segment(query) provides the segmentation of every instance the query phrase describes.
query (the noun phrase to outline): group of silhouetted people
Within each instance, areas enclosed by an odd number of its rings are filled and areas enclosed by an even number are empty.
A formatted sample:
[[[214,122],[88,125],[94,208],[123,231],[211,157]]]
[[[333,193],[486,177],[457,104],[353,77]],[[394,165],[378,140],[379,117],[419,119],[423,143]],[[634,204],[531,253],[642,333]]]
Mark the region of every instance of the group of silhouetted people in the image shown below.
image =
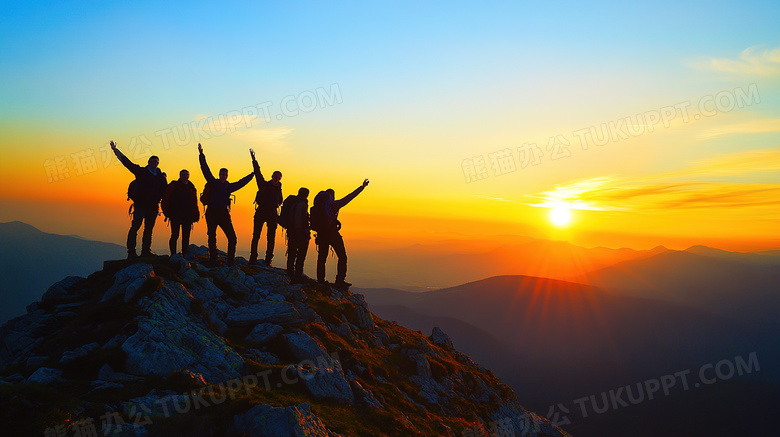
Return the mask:
[[[258,186],[249,264],[258,264],[258,247],[263,225],[266,226],[267,247],[263,264],[271,265],[275,244],[275,234],[280,221],[279,208],[282,207],[283,225],[286,229],[288,244],[287,274],[294,282],[301,279],[312,230],[316,231],[317,259],[317,282],[325,283],[325,266],[330,247],[337,254],[338,264],[335,286],[348,287],[352,284],[346,282],[347,257],[338,219],[339,210],[357,196],[368,184],[368,180],[344,198],[336,201],[334,189],[322,190],[316,195],[310,213],[308,205],[309,190],[303,186],[296,194],[283,201],[281,178],[283,173],[275,171],[269,181],[264,178],[254,152],[250,149],[253,171],[236,182],[228,183],[228,169],[219,169],[219,178],[215,178],[208,165],[201,144],[198,144],[200,168],[207,182],[199,198],[205,207],[210,264],[219,263],[215,232],[219,226],[228,240],[227,265],[234,265],[237,240],[230,213],[231,195],[255,178]],[[171,255],[175,255],[180,234],[182,241],[182,255],[187,255],[191,226],[200,219],[197,190],[189,179],[189,170],[180,170],[179,179],[168,184],[166,174],[159,169],[159,159],[156,155],[149,158],[147,166],[142,167],[134,163],[118,150],[113,140],[110,144],[119,161],[136,176],[128,189],[128,198],[133,200],[131,225],[127,238],[128,259],[137,257],[136,244],[138,230],[144,225],[141,256],[156,256],[151,250],[152,231],[160,208],[172,227],[169,245]]]

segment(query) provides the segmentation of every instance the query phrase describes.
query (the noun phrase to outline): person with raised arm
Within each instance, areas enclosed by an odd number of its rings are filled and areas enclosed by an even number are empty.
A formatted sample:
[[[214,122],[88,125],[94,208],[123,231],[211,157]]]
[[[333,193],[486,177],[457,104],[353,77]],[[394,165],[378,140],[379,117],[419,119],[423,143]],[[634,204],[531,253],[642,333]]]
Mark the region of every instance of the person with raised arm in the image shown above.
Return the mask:
[[[341,199],[335,201],[335,193],[333,189],[322,191],[315,197],[311,211],[311,228],[317,232],[315,242],[318,250],[317,267],[317,282],[325,283],[326,264],[329,248],[332,247],[338,258],[336,280],[334,285],[341,288],[347,288],[353,284],[345,281],[347,269],[347,257],[344,242],[340,232],[341,224],[338,220],[339,210],[345,206],[359,194],[363,191],[370,181],[366,178],[360,187]]]
[[[181,170],[179,179],[171,182],[166,189],[161,204],[163,213],[169,221],[171,229],[171,236],[169,240],[169,249],[172,256],[176,254],[177,244],[180,232],[182,237],[182,256],[186,256],[188,251],[190,235],[193,223],[199,221],[200,217],[200,211],[197,202],[197,191],[194,185],[189,180],[190,173],[187,169]]]
[[[253,234],[251,242],[249,264],[253,265],[257,263],[258,255],[258,245],[263,225],[266,224],[267,232],[267,244],[265,258],[265,264],[270,266],[272,261],[275,244],[275,238],[278,220],[278,209],[282,202],[282,186],[280,181],[283,174],[279,171],[274,171],[270,180],[266,181],[261,173],[259,165],[256,160],[254,151],[250,149],[253,167],[258,189],[255,200],[256,206],[254,218]]]
[[[137,239],[137,233],[143,222],[144,228],[142,238],[142,249],[141,256],[156,256],[151,250],[152,234],[159,210],[159,205],[167,185],[166,174],[158,167],[160,159],[156,156],[150,156],[147,165],[143,167],[130,161],[117,147],[112,139],[109,145],[119,160],[135,177],[128,190],[128,197],[133,201],[131,226],[128,232],[126,243],[128,259],[137,257],[136,247]]]
[[[216,263],[218,259],[218,254],[216,242],[216,233],[217,227],[221,228],[228,240],[227,265],[234,265],[237,239],[230,215],[230,197],[232,193],[242,188],[249,183],[254,176],[254,171],[236,182],[231,183],[227,181],[229,171],[225,168],[219,169],[219,179],[215,178],[211,172],[204,155],[202,146],[199,142],[198,146],[200,167],[207,182],[202,202],[207,206],[205,216],[207,224],[207,230],[210,262]]]

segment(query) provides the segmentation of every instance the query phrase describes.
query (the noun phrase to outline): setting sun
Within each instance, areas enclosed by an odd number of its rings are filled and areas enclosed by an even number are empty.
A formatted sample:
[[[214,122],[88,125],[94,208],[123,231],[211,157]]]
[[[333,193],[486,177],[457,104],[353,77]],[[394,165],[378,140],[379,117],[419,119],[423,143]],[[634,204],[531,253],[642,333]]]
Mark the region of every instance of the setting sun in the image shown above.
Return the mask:
[[[571,220],[571,212],[568,207],[563,205],[559,205],[551,209],[550,214],[550,218],[551,222],[557,226],[565,226],[569,224]]]

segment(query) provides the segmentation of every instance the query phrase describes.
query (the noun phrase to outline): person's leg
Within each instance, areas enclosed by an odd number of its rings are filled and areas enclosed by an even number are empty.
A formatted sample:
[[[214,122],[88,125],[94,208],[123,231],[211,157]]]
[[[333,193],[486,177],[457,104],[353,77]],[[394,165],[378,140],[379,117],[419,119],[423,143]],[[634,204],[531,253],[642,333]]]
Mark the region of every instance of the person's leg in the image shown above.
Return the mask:
[[[331,244],[336,254],[338,259],[337,268],[336,283],[342,282],[345,280],[347,268],[347,256],[342,236],[338,233],[336,233],[331,240]]]
[[[237,244],[237,238],[232,222],[229,212],[225,211],[221,226],[227,238],[228,242],[227,260],[228,264],[233,264],[235,260],[235,255]]]
[[[171,256],[176,255],[177,243],[179,236],[179,228],[184,226],[182,223],[174,219],[170,219],[169,221],[171,229],[171,236],[169,240],[169,248]]]
[[[301,278],[303,275],[303,271],[305,260],[307,254],[309,243],[309,238],[302,238],[298,241],[296,253],[295,271],[294,273],[296,278]]]
[[[318,282],[324,282],[326,274],[326,262],[328,254],[329,249],[329,245],[328,241],[324,236],[320,236],[314,241],[317,245],[318,256],[317,259],[317,278]]]
[[[140,210],[134,206],[134,209],[132,217],[131,226],[128,232],[126,244],[127,249],[128,253],[128,257],[136,255],[137,233],[141,226],[144,218],[144,213],[143,209]]]
[[[158,206],[153,206],[155,207],[148,208],[144,220],[144,228],[142,240],[142,253],[151,254],[152,235],[158,213]]]
[[[209,246],[210,261],[216,261],[218,257],[216,241],[216,231],[219,224],[219,218],[215,212],[208,208],[205,215],[207,224],[208,248]]]
[[[294,233],[288,233],[288,238],[287,261],[287,273],[290,278],[294,278],[294,268],[297,255],[297,239]]]
[[[256,209],[254,216],[253,234],[251,242],[250,251],[250,263],[256,263],[258,256],[258,245],[261,234],[263,221],[260,215],[260,211]]]
[[[192,222],[181,222],[182,245],[182,255],[185,255],[188,251],[189,242],[192,226]]]
[[[265,258],[266,262],[269,266],[274,255],[275,239],[277,227],[277,220],[276,215],[266,218],[267,234],[267,248]]]

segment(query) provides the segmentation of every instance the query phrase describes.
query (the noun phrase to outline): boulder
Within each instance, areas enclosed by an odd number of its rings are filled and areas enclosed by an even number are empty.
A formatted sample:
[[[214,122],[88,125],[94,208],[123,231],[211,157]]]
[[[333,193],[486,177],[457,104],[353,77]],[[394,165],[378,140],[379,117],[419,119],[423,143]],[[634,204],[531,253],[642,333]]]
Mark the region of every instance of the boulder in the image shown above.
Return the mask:
[[[302,321],[301,317],[297,310],[290,304],[286,302],[270,301],[263,302],[234,308],[228,311],[227,316],[225,321],[228,326],[249,326],[267,322],[270,323],[275,323],[283,325],[300,322]]]
[[[131,295],[134,295],[147,279],[154,276],[154,271],[153,266],[147,263],[137,263],[124,268],[117,272],[114,276],[114,283],[104,294],[100,302],[105,302],[119,295],[123,295],[127,299],[127,289],[129,285],[133,284]]]
[[[100,343],[89,343],[91,344],[84,345],[71,351],[67,351],[63,353],[59,361],[60,364],[66,364],[71,362],[78,358],[83,357],[96,350],[100,348]]]
[[[63,371],[56,369],[44,367],[41,367],[32,374],[26,381],[27,384],[38,384],[47,385],[60,380],[63,375]]]
[[[354,404],[355,398],[352,389],[346,380],[342,371],[340,368],[317,367],[311,368],[304,368],[300,367],[299,373],[305,385],[312,395],[320,399],[326,399],[335,400],[342,403]]]
[[[283,332],[283,328],[279,325],[268,323],[262,323],[255,326],[251,332],[246,338],[246,339],[255,343],[260,344],[267,342],[277,337],[281,333]]]
[[[75,295],[73,288],[85,279],[85,278],[78,276],[69,276],[64,279],[52,285],[48,289],[43,295],[41,299],[41,303],[55,301],[74,297]]]
[[[232,428],[229,435],[234,436],[257,437],[333,437],[337,435],[328,430],[320,420],[310,410],[308,404],[304,403],[296,406],[282,407],[273,407],[269,405],[258,405],[253,407],[245,413],[234,417]]]
[[[326,349],[316,340],[301,330],[298,330],[293,333],[284,334],[283,337],[286,342],[291,353],[299,360],[310,360],[315,361],[319,358],[321,361],[324,357],[328,357]]]
[[[431,335],[429,338],[432,343],[442,347],[446,349],[453,349],[453,344],[451,338],[438,327],[434,327]]]

